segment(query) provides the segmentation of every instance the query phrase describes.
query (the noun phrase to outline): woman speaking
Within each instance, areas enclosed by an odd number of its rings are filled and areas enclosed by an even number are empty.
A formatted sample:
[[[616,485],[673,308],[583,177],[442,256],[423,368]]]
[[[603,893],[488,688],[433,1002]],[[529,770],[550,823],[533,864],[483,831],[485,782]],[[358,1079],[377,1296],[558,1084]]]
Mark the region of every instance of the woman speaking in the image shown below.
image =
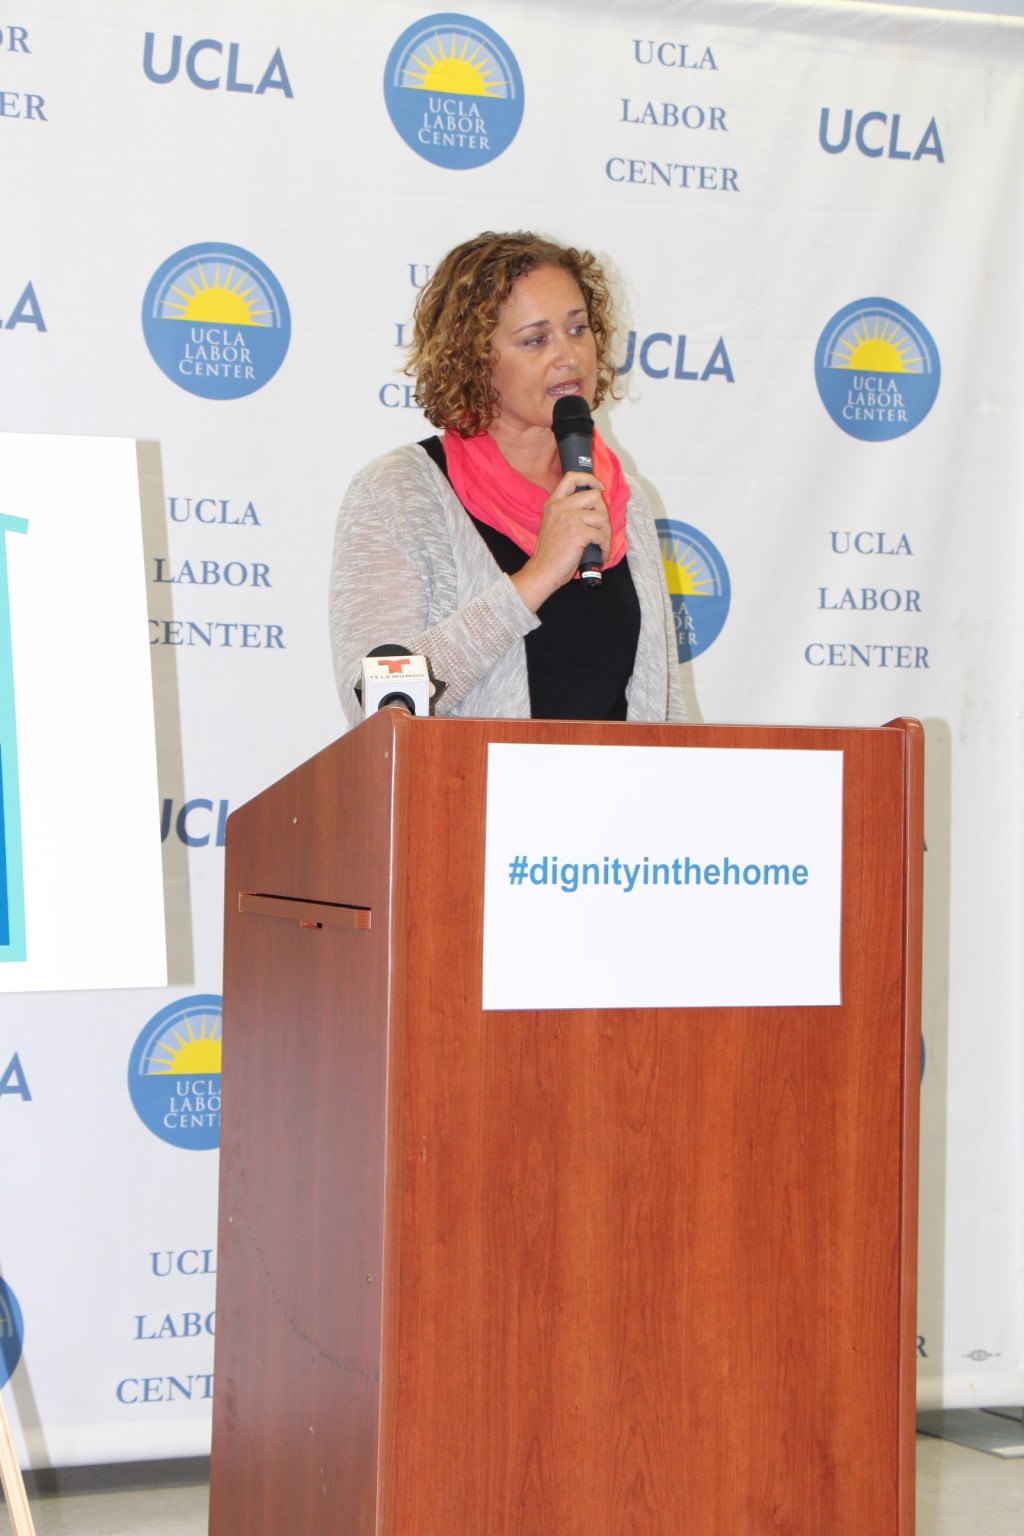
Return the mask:
[[[428,658],[434,676],[447,684],[436,713],[524,718],[667,721],[684,719],[673,618],[651,511],[642,490],[626,478],[616,457],[595,432],[592,471],[563,471],[551,421],[557,400],[579,395],[591,409],[602,401],[615,376],[609,353],[612,326],[608,286],[594,257],[521,232],[480,235],[447,253],[418,298],[408,372],[415,377],[417,403],[443,436],[391,450],[354,477],[338,518],[330,591],[330,624],[336,679],[345,716],[356,723],[362,658],[380,643],[397,642]],[[596,592],[576,577],[585,549],[597,545],[603,578]]]

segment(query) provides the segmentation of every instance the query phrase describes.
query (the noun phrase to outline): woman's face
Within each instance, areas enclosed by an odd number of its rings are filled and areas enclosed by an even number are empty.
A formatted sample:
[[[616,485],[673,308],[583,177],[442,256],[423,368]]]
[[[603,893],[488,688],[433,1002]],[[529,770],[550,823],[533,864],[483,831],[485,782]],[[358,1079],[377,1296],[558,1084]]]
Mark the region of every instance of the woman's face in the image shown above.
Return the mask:
[[[492,382],[500,401],[497,418],[503,426],[521,430],[526,427],[550,428],[555,400],[566,394],[580,394],[593,406],[597,383],[596,342],[589,323],[584,296],[572,274],[560,267],[539,267],[518,280],[501,311],[492,342]]]

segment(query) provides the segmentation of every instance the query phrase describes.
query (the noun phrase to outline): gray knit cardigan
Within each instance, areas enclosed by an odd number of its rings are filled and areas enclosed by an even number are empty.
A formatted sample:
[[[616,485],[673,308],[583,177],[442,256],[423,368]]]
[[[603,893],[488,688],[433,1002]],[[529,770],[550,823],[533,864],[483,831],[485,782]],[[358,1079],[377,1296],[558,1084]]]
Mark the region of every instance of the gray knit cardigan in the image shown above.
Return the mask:
[[[361,675],[361,660],[375,645],[395,641],[428,658],[435,676],[449,685],[437,705],[437,715],[529,718],[530,708],[524,637],[542,622],[525,606],[508,575],[502,572],[443,474],[418,445],[411,444],[382,455],[354,477],[342,504],[337,523],[329,596],[330,629],[336,681],[344,715],[351,726],[361,718],[353,687]],[[641,629],[628,696],[628,720],[677,721],[685,719],[678,668],[674,623],[652,513],[643,491],[631,480],[627,512],[628,562],[641,609]]]

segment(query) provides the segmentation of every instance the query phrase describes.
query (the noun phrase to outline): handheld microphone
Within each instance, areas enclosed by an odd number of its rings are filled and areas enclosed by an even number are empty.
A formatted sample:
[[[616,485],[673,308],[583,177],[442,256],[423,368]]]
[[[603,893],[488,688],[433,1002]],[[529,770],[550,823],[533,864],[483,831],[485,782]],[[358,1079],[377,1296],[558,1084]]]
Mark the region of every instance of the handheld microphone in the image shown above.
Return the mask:
[[[593,472],[593,441],[594,425],[589,406],[585,398],[580,395],[560,396],[554,403],[552,429],[557,442],[562,473],[579,470]],[[590,589],[598,589],[602,582],[602,553],[599,545],[592,543],[587,545],[581,556],[578,569],[581,581]]]

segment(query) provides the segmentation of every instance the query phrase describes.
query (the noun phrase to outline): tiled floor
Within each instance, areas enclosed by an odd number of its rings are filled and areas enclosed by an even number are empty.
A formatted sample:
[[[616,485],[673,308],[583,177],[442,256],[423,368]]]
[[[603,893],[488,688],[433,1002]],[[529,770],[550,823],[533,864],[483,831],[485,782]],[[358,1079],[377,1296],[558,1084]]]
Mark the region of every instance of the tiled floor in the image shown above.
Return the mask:
[[[941,1439],[919,1435],[917,1443],[917,1536],[1021,1536],[1024,1531],[1024,1458],[1006,1460]]]
[[[31,1513],[37,1536],[206,1536],[208,1504],[208,1461],[195,1460],[103,1467],[69,1469],[26,1477]],[[0,1506],[0,1536],[7,1536],[11,1529],[6,1509]]]
[[[137,1469],[81,1469],[57,1475],[58,1489],[45,1486],[31,1490],[31,1509],[38,1536],[207,1536],[207,1487],[205,1462],[147,1464]],[[917,1536],[1021,1536],[1024,1531],[1024,1459],[1006,1460],[929,1436],[918,1436],[918,1507]],[[0,1531],[6,1536],[10,1529],[5,1510],[0,1509]],[[286,1536],[337,1536],[332,1532],[290,1533]]]

